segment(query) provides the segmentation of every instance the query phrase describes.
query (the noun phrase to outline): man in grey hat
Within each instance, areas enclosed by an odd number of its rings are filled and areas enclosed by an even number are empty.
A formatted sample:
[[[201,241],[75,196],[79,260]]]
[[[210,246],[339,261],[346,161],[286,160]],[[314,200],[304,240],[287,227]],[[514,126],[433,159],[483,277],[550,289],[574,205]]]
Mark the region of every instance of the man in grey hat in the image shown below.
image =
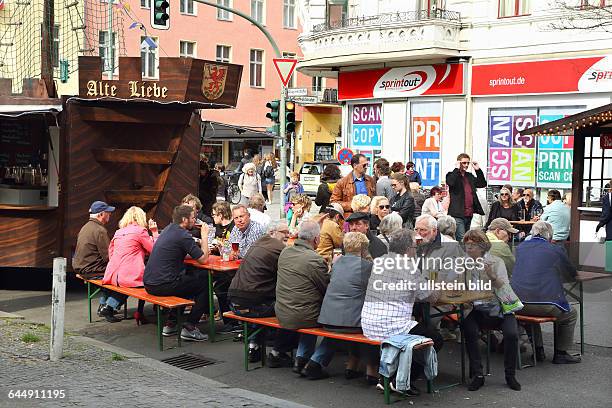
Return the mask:
[[[369,222],[370,214],[362,212],[355,212],[348,217],[346,221],[349,223],[350,232],[360,232],[366,235],[369,240],[369,253],[373,259],[388,253],[387,246],[375,235],[374,235],[370,229]]]
[[[78,235],[75,252],[74,256],[72,260],[72,265],[75,271],[86,279],[101,279],[104,275],[107,264],[109,260],[108,250],[110,241],[105,225],[109,222],[111,214],[115,211],[115,207],[109,205],[102,201],[96,201],[90,206],[89,213],[89,220],[81,229]],[[103,316],[108,322],[118,322],[119,320],[114,315],[114,310],[121,305],[121,301],[110,296],[106,291],[102,291],[98,313],[99,316]]]
[[[486,235],[491,244],[490,254],[497,256],[503,260],[507,271],[508,276],[510,279],[515,263],[515,257],[507,243],[512,239],[512,234],[516,234],[520,231],[513,227],[511,223],[505,218],[495,218],[489,225]]]

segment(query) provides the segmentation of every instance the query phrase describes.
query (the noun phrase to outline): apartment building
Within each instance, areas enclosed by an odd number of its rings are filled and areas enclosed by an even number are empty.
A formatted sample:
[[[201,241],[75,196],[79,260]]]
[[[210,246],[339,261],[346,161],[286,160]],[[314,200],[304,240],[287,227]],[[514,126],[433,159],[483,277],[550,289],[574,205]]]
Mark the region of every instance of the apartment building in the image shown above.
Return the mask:
[[[521,137],[520,130],[583,110],[610,103],[612,94],[612,34],[603,30],[585,29],[567,29],[569,22],[586,27],[600,7],[607,7],[607,1],[578,0],[565,6],[558,0],[420,0],[409,2],[398,0],[303,0],[300,14],[303,28],[299,41],[304,57],[297,69],[303,73],[339,79],[338,93],[342,106],[342,144],[375,159],[384,155],[390,162],[414,160],[426,187],[439,184],[453,167],[458,153],[466,151],[485,168],[490,185],[534,186],[540,189],[569,189],[571,185],[573,137],[565,135],[547,138]],[[594,177],[602,180],[612,178],[612,166],[593,169]],[[593,146],[592,156],[604,156],[599,146]]]

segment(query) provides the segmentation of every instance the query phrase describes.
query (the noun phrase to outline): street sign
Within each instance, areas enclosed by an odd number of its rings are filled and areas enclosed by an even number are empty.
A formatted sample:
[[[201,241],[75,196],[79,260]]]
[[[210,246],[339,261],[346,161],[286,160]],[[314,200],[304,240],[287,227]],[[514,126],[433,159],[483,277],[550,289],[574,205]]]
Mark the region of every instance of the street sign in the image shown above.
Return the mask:
[[[612,149],[612,134],[601,134],[600,137],[600,148],[603,149]]]
[[[297,61],[296,59],[284,58],[276,58],[272,60],[283,85],[286,87],[294,71]]]
[[[338,161],[342,164],[349,164],[353,156],[353,151],[350,149],[346,148],[342,148],[342,149],[338,151],[337,156]]]
[[[307,88],[288,88],[287,91],[287,95],[290,99],[292,97],[303,96],[307,96],[308,91]]]
[[[318,103],[318,98],[315,96],[297,96],[295,97],[291,97],[291,101],[292,100],[297,103],[302,104],[314,104]]]

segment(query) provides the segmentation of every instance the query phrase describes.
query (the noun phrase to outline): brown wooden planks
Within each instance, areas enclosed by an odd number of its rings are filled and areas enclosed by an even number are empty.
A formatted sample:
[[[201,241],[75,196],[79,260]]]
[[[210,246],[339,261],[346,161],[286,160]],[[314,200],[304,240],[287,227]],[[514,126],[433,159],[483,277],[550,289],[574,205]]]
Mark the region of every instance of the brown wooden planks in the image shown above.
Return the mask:
[[[151,164],[171,164],[175,153],[173,152],[162,151],[142,150],[118,149],[108,149],[93,149],[94,156],[97,161],[130,163]]]

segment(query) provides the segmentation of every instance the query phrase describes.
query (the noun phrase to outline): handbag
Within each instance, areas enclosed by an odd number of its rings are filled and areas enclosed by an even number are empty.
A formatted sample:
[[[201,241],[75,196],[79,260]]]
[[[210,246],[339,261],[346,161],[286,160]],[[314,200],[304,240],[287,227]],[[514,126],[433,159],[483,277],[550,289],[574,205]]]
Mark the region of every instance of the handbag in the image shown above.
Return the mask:
[[[501,287],[494,290],[496,296],[501,304],[502,312],[504,315],[514,313],[522,309],[523,309],[524,305],[515,293],[510,284],[505,282]]]

